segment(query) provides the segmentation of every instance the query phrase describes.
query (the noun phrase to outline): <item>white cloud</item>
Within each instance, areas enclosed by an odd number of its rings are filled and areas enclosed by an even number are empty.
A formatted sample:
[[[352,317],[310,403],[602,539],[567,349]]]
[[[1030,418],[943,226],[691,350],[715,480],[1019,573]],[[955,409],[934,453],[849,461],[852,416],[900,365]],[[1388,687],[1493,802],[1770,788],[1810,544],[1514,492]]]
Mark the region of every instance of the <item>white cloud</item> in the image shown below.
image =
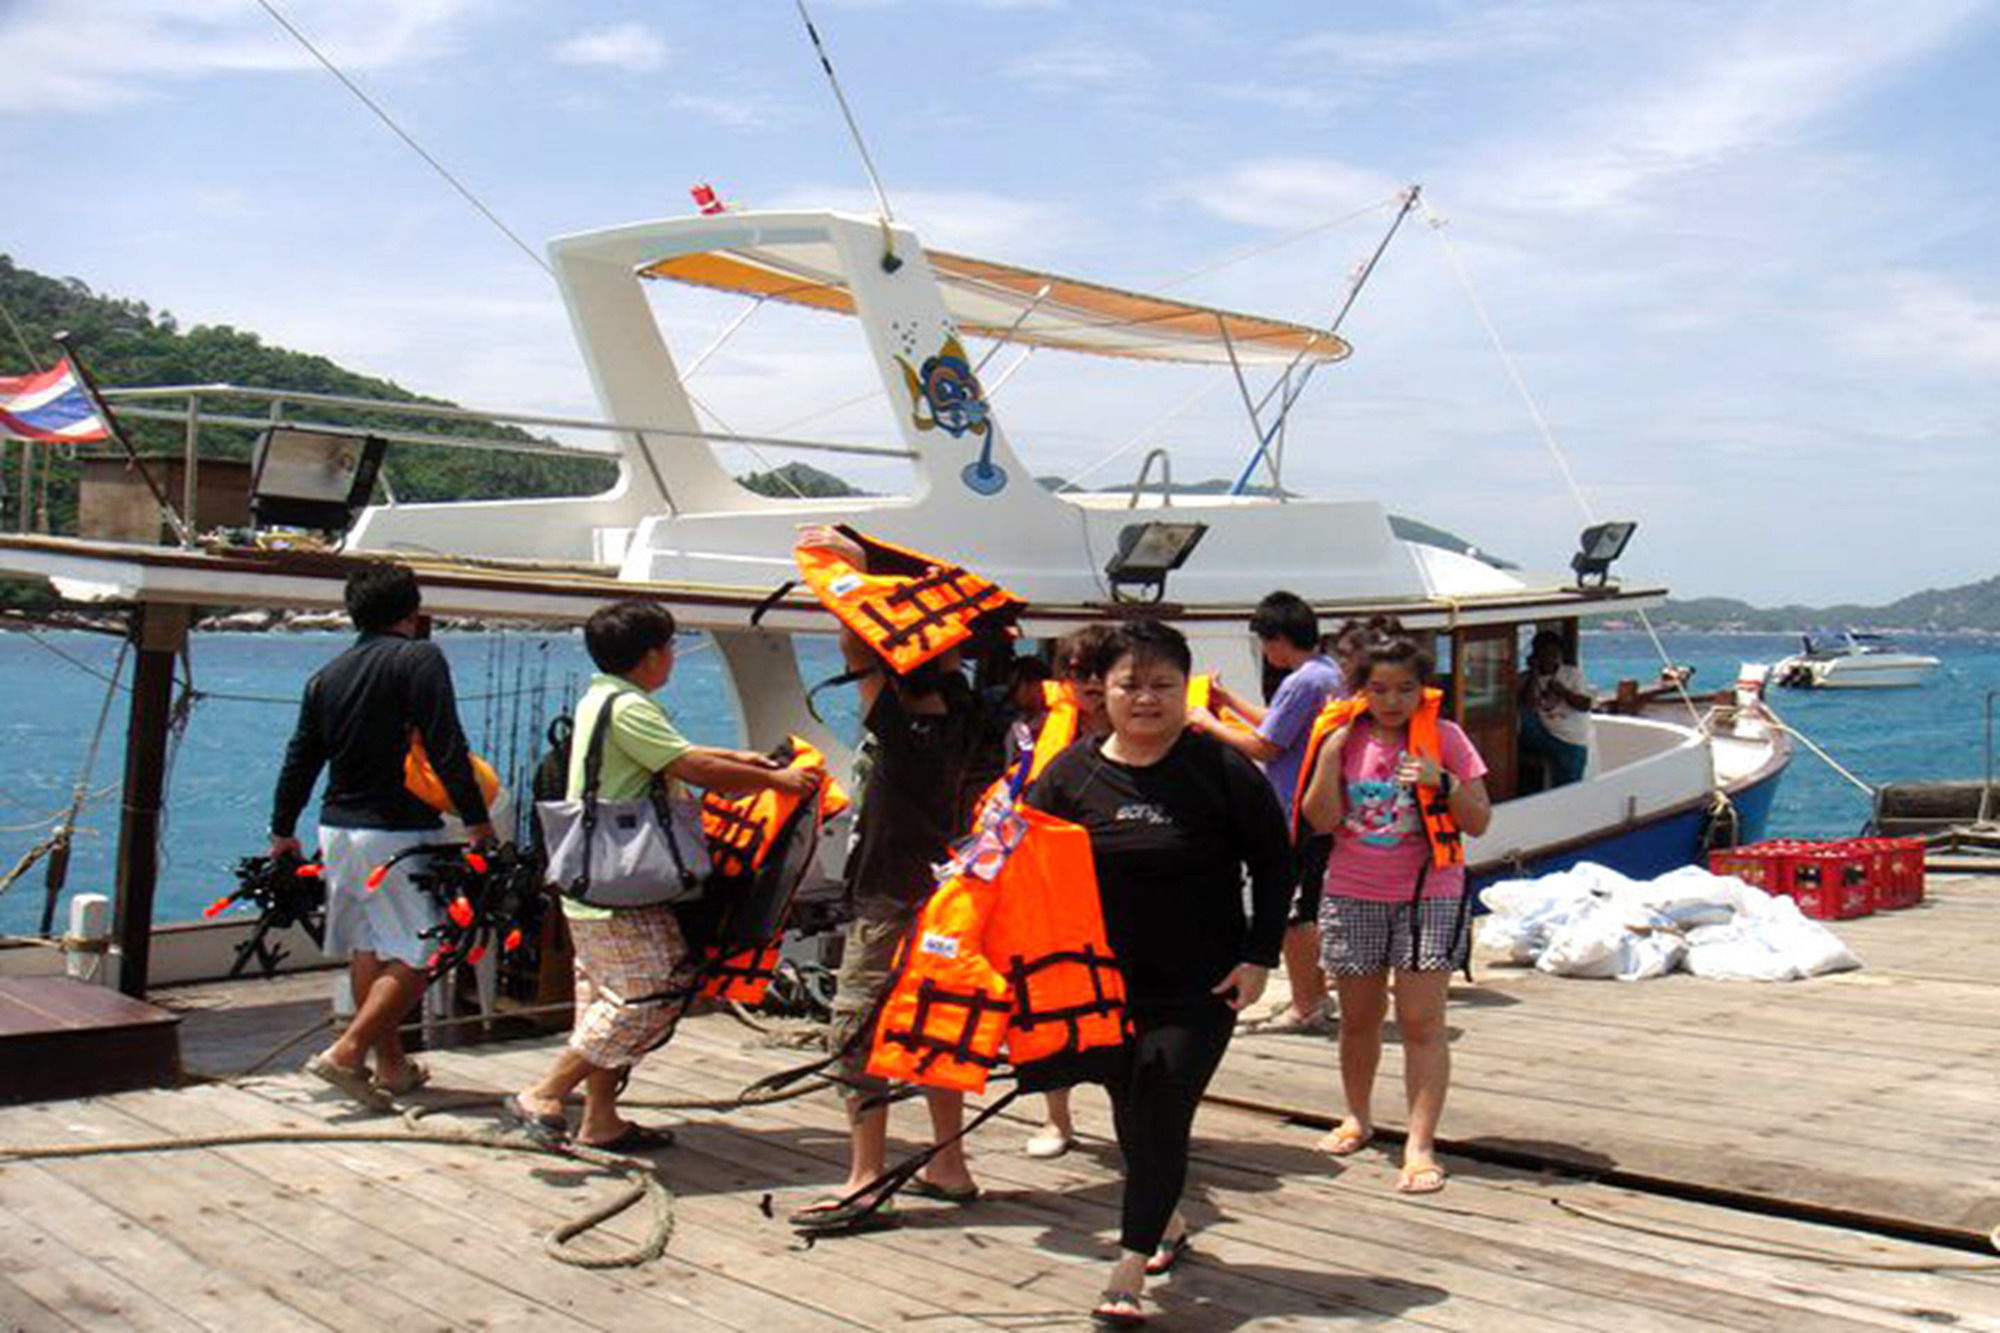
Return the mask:
[[[1554,45],[1573,18],[1573,11],[1559,11],[1542,4],[1522,4],[1475,10],[1435,28],[1377,32],[1331,30],[1312,34],[1285,45],[1286,54],[1333,62],[1353,69],[1394,72],[1445,64],[1484,60]]]
[[[1006,75],[1034,83],[1112,85],[1124,83],[1143,76],[1152,68],[1147,60],[1129,47],[1116,47],[1095,43],[1081,42],[1047,48],[1012,59],[1002,69]]]
[[[553,50],[553,58],[560,64],[615,68],[636,72],[654,70],[665,64],[670,56],[670,49],[664,40],[649,27],[636,21],[583,30],[559,43]]]
[[[1705,14],[1689,55],[1642,84],[1624,78],[1605,88],[1596,106],[1571,106],[1564,117],[1568,142],[1519,145],[1489,172],[1512,181],[1495,192],[1520,207],[1617,212],[1644,206],[1641,195],[1658,182],[1728,165],[1757,151],[1791,147],[1805,129],[1875,87],[1884,77],[1942,49],[1979,9],[1974,0],[1905,8],[1892,24],[1873,6],[1812,2],[1773,5],[1720,22]]]
[[[1376,172],[1330,159],[1295,157],[1273,157],[1252,160],[1172,186],[1164,195],[1169,199],[1185,199],[1216,218],[1257,227],[1292,228],[1325,221],[1392,197],[1404,185]]]
[[[1069,245],[1088,235],[1088,225],[1061,206],[991,192],[911,189],[894,189],[890,199],[898,221],[914,228],[926,246],[965,251],[1014,262],[1036,262],[1023,258],[1030,253],[1046,253],[1054,236]],[[832,209],[868,214],[878,211],[873,195],[863,189],[808,183],[755,206],[776,209]]]
[[[1963,371],[1987,378],[2000,371],[2000,302],[1981,298],[1940,275],[1916,272],[1891,273],[1880,282],[1878,295],[1861,310],[1843,315],[1830,339],[1837,348],[1874,360],[1905,363],[1913,369]]]
[[[305,71],[319,68],[313,58],[259,8],[232,0],[131,0],[119,5],[85,6],[66,0],[29,0],[0,8],[0,67],[8,71],[0,86],[0,112],[93,111],[145,100],[171,82],[228,73]],[[347,71],[379,69],[431,59],[446,52],[454,26],[479,0],[293,0],[281,11],[323,51]]]
[[[740,130],[761,129],[771,124],[778,116],[778,106],[763,96],[678,93],[669,98],[669,104],[674,110],[686,113],[727,129]]]

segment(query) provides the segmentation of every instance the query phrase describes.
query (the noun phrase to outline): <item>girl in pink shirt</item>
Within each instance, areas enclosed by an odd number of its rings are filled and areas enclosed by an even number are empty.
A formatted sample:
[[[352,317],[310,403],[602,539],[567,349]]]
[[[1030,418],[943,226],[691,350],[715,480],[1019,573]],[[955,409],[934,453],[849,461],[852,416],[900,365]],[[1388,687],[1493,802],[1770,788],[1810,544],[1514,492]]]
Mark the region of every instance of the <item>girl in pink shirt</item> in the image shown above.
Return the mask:
[[[1491,806],[1482,780],[1487,767],[1456,723],[1438,720],[1439,756],[1414,753],[1409,735],[1434,667],[1430,655],[1408,638],[1372,641],[1359,655],[1355,680],[1368,712],[1327,738],[1306,781],[1302,812],[1315,829],[1335,834],[1320,910],[1323,964],[1339,995],[1340,1064],[1348,1115],[1320,1144],[1323,1150],[1340,1157],[1357,1152],[1373,1138],[1372,1098],[1393,971],[1395,1007],[1405,1063],[1409,1126],[1397,1190],[1426,1194],[1443,1188],[1446,1175],[1435,1159],[1435,1134],[1449,1082],[1449,1050],[1443,1021],[1450,975],[1463,961],[1470,940],[1464,915],[1464,869],[1435,866],[1416,803],[1418,785],[1439,787],[1463,836],[1478,836],[1490,824]]]

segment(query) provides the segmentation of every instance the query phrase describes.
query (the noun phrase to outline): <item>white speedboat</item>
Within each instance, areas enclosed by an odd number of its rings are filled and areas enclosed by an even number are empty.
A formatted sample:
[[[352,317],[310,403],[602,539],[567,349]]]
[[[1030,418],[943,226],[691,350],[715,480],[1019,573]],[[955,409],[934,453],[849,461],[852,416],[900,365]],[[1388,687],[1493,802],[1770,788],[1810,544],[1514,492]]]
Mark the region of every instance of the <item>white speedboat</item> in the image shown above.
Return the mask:
[[[1771,683],[1788,688],[1881,688],[1921,686],[1940,663],[1936,657],[1904,651],[1887,635],[1849,629],[1833,640],[1803,636],[1803,651],[1776,663],[1771,670]]]
[[[762,748],[798,732],[843,763],[847,748],[809,712],[793,639],[834,630],[832,618],[806,594],[771,595],[794,572],[789,548],[800,523],[847,523],[886,540],[960,560],[1029,600],[1023,632],[1044,640],[1094,620],[1140,612],[1169,616],[1191,637],[1199,668],[1249,683],[1261,669],[1245,623],[1259,597],[1278,587],[1306,596],[1327,623],[1386,611],[1434,642],[1452,712],[1489,761],[1497,809],[1490,829],[1468,846],[1475,881],[1595,860],[1643,877],[1691,862],[1720,825],[1744,841],[1760,837],[1790,749],[1752,690],[1705,712],[1690,702],[1599,715],[1583,781],[1522,795],[1516,691],[1526,636],[1553,628],[1574,648],[1582,621],[1658,606],[1666,589],[1618,585],[1588,541],[1569,571],[1537,573],[1500,565],[1392,520],[1375,500],[1296,498],[1280,484],[1199,497],[1148,483],[1157,449],[1124,492],[1058,492],[1038,483],[981,381],[968,341],[1194,364],[1291,385],[1350,351],[1336,333],[925,249],[911,229],[871,216],[791,211],[722,213],[640,223],[556,239],[549,255],[608,423],[591,423],[615,440],[620,480],[604,494],[551,499],[377,505],[363,512],[342,547],[419,564],[433,613],[575,621],[612,596],[643,595],[665,602],[684,626],[710,633],[729,672],[748,745]],[[707,431],[657,324],[648,288],[677,282],[854,317],[897,431],[892,443],[818,442]],[[296,553],[0,537],[0,571],[49,576],[68,597],[143,604],[338,607],[340,562]],[[891,455],[910,464],[906,495],[773,499],[738,485],[719,452],[748,442],[762,449]],[[244,391],[209,385],[112,395],[124,411],[185,421],[259,424],[257,417],[219,415],[214,400]],[[1130,567],[1157,524],[1201,541],[1160,581]],[[311,425],[338,401],[262,390],[267,419]],[[1570,531],[1550,532],[1545,557],[1555,567],[1576,548]],[[1279,413],[1264,413],[1260,446],[1283,441]],[[542,426],[575,423],[481,411],[476,415]],[[437,410],[370,402],[370,412]],[[796,413],[782,382],[769,397]]]

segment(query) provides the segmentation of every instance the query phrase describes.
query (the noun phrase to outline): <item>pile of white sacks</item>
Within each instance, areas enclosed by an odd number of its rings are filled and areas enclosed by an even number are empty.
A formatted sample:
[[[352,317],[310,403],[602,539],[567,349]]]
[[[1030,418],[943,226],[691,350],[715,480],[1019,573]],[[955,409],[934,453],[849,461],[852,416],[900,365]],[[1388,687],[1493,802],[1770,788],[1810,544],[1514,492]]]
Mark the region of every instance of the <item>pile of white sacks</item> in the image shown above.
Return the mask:
[[[1480,919],[1478,938],[1483,946],[1557,976],[1640,980],[1683,969],[1697,976],[1727,980],[1784,981],[1860,967],[1862,962],[1826,927],[1803,916],[1791,898],[1770,895],[1733,877],[1716,876],[1699,867],[1685,867],[1649,881],[1634,881],[1606,867],[1587,862],[1537,878],[1502,881],[1482,890],[1479,898],[1490,914]]]

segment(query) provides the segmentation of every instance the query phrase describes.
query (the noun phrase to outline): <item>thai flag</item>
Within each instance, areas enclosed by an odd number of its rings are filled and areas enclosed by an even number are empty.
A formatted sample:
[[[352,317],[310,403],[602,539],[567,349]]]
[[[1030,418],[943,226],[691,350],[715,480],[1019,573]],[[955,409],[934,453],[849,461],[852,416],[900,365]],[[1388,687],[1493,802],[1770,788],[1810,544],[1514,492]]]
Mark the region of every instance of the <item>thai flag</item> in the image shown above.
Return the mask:
[[[67,357],[50,370],[26,376],[0,377],[0,436],[47,443],[103,441],[109,437],[106,425]]]

